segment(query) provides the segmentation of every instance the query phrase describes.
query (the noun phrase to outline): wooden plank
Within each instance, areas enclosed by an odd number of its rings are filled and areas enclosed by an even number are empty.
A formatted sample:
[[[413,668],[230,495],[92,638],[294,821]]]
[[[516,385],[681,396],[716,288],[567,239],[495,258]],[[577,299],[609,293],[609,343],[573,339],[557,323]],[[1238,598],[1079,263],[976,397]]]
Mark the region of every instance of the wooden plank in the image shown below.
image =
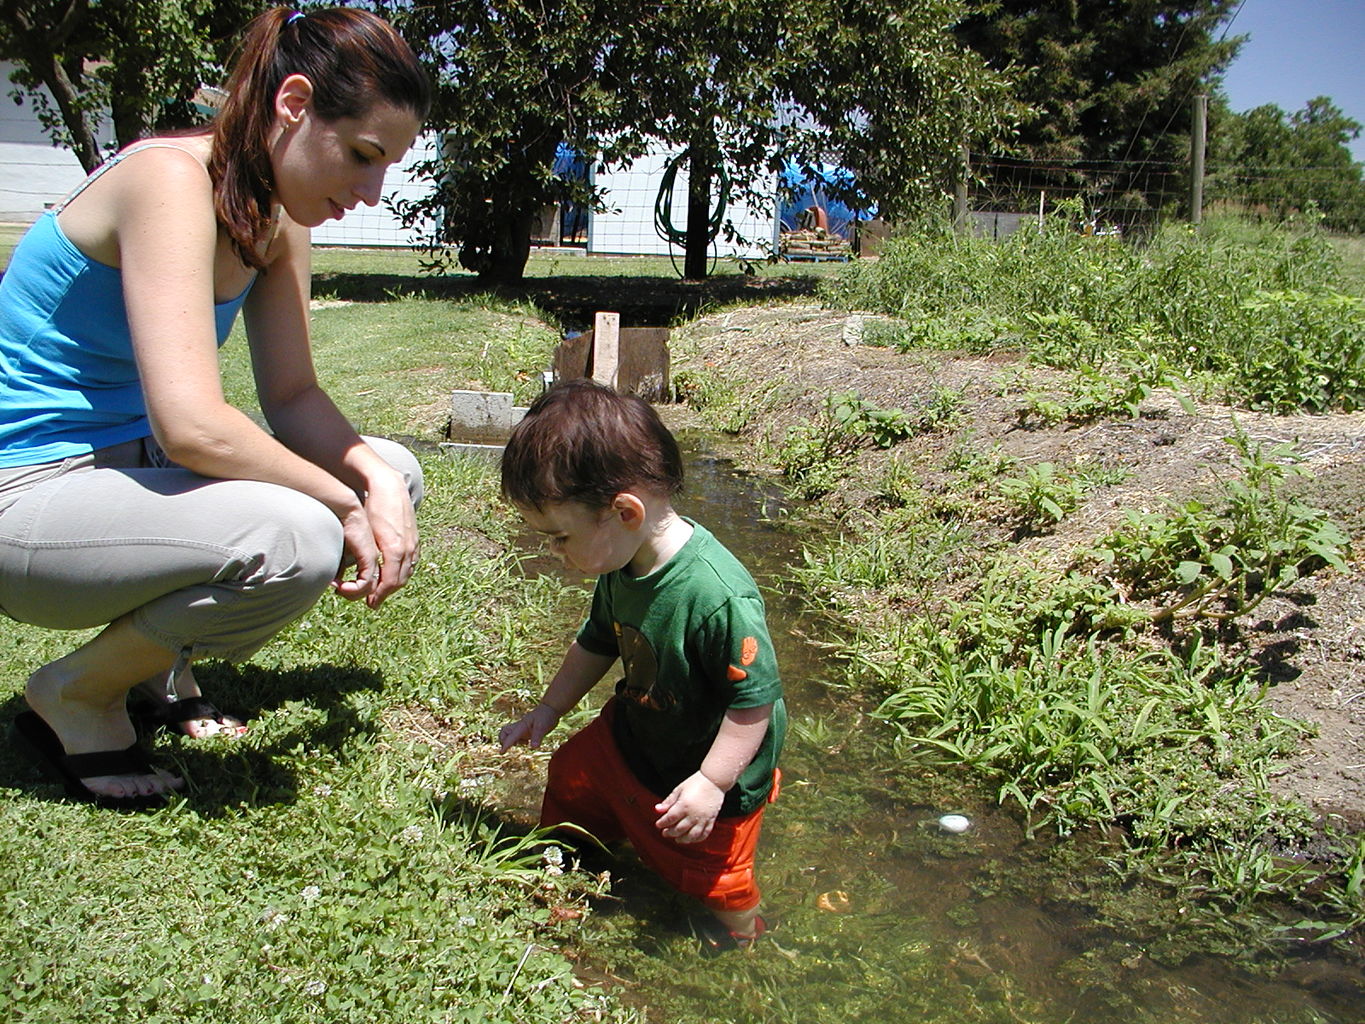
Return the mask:
[[[591,378],[598,383],[615,388],[617,384],[620,364],[620,314],[613,312],[597,312],[594,319]]]
[[[621,394],[634,394],[650,402],[667,401],[670,397],[670,359],[668,345],[670,333],[667,328],[625,328],[620,331],[617,389]]]
[[[564,339],[556,348],[553,356],[552,367],[556,380],[569,380],[592,376],[591,358],[593,345],[593,331],[589,331]]]

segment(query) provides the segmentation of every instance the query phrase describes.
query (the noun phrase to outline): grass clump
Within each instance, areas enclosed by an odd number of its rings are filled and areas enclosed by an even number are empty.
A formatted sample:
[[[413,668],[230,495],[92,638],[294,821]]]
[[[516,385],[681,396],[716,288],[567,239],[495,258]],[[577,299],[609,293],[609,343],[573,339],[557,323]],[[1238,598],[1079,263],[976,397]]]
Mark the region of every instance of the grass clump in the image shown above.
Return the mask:
[[[889,314],[897,319],[865,335],[864,340],[903,349],[933,347],[981,353],[1000,348],[1023,349],[1038,363],[1096,375],[1115,375],[1131,384],[1100,404],[1115,410],[1143,397],[1135,389],[1192,380],[1239,405],[1278,412],[1352,410],[1365,406],[1365,297],[1348,292],[1338,248],[1320,231],[1258,229],[1248,242],[1247,227],[1167,228],[1146,244],[1083,236],[1073,229],[1074,211],[1066,204],[1040,228],[1031,222],[1001,241],[926,229],[892,241],[876,263],[856,263],[823,289],[828,300],[842,306]],[[1074,419],[1078,413],[1065,409],[1053,419]]]

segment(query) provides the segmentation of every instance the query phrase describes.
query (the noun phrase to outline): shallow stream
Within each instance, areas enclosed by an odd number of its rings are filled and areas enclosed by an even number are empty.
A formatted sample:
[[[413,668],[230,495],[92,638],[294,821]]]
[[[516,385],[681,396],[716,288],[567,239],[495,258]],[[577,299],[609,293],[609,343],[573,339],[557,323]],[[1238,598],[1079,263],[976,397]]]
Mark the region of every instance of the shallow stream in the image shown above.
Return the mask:
[[[1192,957],[1176,967],[1158,962],[1122,935],[1086,927],[1084,906],[1056,898],[1069,884],[1045,858],[1044,839],[1027,840],[1017,817],[975,797],[950,776],[916,771],[910,778],[886,746],[886,731],[837,681],[838,671],[811,639],[820,626],[790,598],[771,593],[767,602],[793,723],[783,760],[784,792],[768,813],[760,849],[760,880],[775,931],[752,951],[704,959],[679,921],[683,911],[639,870],[617,873],[618,906],[605,909],[587,928],[588,960],[659,1021],[910,1022],[975,1022],[1227,1024],[1365,1023],[1352,969],[1324,959],[1303,958],[1272,979],[1253,965],[1219,957]],[[693,452],[679,510],[704,523],[769,587],[800,554],[800,538],[766,525],[763,512],[776,513],[778,497],[715,458]],[[960,835],[944,832],[937,821],[945,812],[965,815],[972,825]]]

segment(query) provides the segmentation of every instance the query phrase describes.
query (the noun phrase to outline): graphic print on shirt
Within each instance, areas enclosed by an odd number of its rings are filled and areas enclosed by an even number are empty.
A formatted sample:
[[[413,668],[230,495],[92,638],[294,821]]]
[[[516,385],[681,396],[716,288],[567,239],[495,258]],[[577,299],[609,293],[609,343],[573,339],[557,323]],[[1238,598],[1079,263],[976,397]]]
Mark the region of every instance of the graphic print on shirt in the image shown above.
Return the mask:
[[[757,657],[758,650],[757,639],[752,636],[745,636],[742,641],[741,648],[740,665],[745,666],[751,665]],[[727,669],[727,675],[730,681],[738,682],[747,678],[747,671],[739,666],[729,665]]]
[[[625,676],[617,688],[617,695],[644,708],[656,711],[669,711],[677,704],[677,697],[672,692],[658,686],[658,663],[654,652],[646,637],[633,627],[619,623],[613,623]]]

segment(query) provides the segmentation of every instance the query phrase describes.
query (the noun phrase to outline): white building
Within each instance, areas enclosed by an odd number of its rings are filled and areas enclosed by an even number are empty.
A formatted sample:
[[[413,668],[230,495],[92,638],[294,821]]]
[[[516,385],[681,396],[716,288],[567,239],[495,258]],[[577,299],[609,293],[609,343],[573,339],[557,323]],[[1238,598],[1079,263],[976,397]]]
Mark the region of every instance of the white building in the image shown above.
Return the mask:
[[[25,97],[23,104],[16,104],[5,95],[0,95],[0,222],[27,224],[35,220],[40,212],[82,181],[86,175],[72,150],[54,147],[42,130],[31,98]],[[0,84],[6,93],[10,90],[9,77],[14,65],[0,61]],[[99,142],[112,145],[112,127],[107,127]]]

